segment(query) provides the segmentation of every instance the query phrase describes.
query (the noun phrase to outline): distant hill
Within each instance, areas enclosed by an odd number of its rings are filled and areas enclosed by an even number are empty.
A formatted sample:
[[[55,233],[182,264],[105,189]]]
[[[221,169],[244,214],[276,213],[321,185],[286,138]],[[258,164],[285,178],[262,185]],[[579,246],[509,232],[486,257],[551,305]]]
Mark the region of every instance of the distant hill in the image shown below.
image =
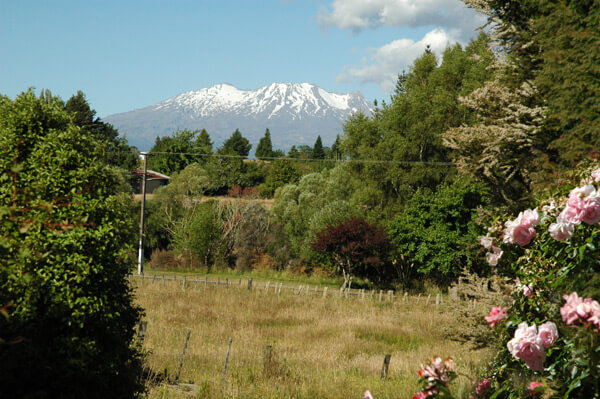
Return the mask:
[[[135,145],[141,150],[150,150],[157,136],[169,136],[177,129],[206,129],[217,147],[237,128],[251,141],[254,150],[259,139],[264,135],[265,129],[269,127],[274,148],[288,148],[294,145],[313,145],[318,134],[326,145],[332,144],[337,134],[342,134],[343,124],[350,114],[360,111],[370,114],[373,107],[359,92],[344,94],[330,93],[313,84],[274,83],[256,90],[241,90],[229,84],[221,84],[208,88],[183,93],[160,103],[136,110],[107,116],[103,120],[114,125],[122,135],[126,136],[130,144]]]

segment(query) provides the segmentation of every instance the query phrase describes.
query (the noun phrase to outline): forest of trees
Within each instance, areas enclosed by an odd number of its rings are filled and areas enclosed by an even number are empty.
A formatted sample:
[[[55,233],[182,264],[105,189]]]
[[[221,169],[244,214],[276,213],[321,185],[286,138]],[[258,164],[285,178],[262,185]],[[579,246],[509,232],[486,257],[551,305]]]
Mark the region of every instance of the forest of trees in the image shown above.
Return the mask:
[[[169,137],[157,138],[148,158],[148,167],[171,176],[170,184],[159,189],[147,205],[146,253],[158,267],[251,269],[259,262],[275,269],[310,273],[316,270],[343,276],[346,285],[354,276],[362,286],[401,286],[419,289],[424,280],[446,287],[464,271],[485,275],[491,271],[477,238],[499,217],[531,206],[537,198],[563,182],[563,175],[580,163],[597,159],[600,146],[600,14],[598,2],[583,0],[552,1],[463,0],[489,17],[490,25],[466,46],[452,44],[438,57],[427,48],[398,78],[394,93],[370,115],[352,114],[330,148],[317,136],[314,145],[293,146],[287,153],[273,147],[268,127],[255,149],[256,161],[246,161],[253,146],[238,128],[216,149],[208,131],[177,130]],[[140,392],[141,353],[132,344],[134,327],[142,312],[133,305],[131,288],[125,278],[134,265],[138,208],[133,201],[130,171],[139,166],[138,153],[114,127],[97,118],[81,90],[65,102],[45,90],[37,97],[31,89],[14,100],[0,96],[0,305],[0,342],[23,342],[18,346],[5,346],[0,354],[0,386],[28,397],[71,389],[71,397],[131,397]],[[222,201],[212,196],[227,196],[272,199],[272,208],[258,201]]]
[[[475,243],[492,211],[508,212],[528,205],[539,192],[550,188],[562,171],[589,157],[595,157],[600,144],[596,124],[598,116],[597,85],[588,83],[598,55],[596,47],[586,50],[584,44],[598,32],[587,13],[589,5],[575,2],[563,8],[542,2],[519,6],[509,2],[478,2],[468,4],[487,14],[494,23],[487,33],[482,32],[465,47],[456,44],[448,47],[439,58],[428,49],[398,78],[395,90],[389,101],[383,101],[371,115],[353,114],[344,125],[344,134],[326,148],[318,136],[313,147],[295,145],[285,154],[272,148],[270,130],[266,130],[257,147],[256,155],[263,163],[243,162],[239,159],[208,158],[187,163],[206,177],[196,190],[203,195],[224,194],[234,186],[258,188],[251,192],[274,200],[272,210],[267,212],[269,229],[276,230],[278,245],[262,247],[272,256],[274,268],[286,268],[299,262],[311,268],[336,269],[332,257],[317,250],[320,233],[347,220],[362,220],[384,230],[390,245],[378,255],[382,263],[375,262],[386,277],[385,283],[410,285],[423,278],[446,284],[454,280],[464,269],[485,274],[489,268]],[[215,154],[248,155],[250,145],[237,130]],[[234,243],[232,236],[222,238],[223,250],[216,259],[227,267],[236,267],[236,246],[249,243]],[[177,250],[156,221],[152,223],[151,237],[162,235],[161,249]],[[559,30],[561,40],[551,40],[549,26],[559,24],[563,18],[578,22]],[[568,60],[583,57],[588,67],[557,63],[557,56]],[[173,183],[186,178],[184,173],[173,175]],[[245,215],[246,209],[229,210]],[[187,145],[191,151],[196,144],[190,140]],[[159,199],[152,207],[160,208]]]

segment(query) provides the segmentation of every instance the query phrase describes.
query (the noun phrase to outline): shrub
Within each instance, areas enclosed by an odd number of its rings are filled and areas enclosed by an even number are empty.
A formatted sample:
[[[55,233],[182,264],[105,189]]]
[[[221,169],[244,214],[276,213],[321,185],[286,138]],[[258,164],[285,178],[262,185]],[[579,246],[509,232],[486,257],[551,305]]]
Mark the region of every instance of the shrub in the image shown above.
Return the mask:
[[[385,281],[387,255],[390,248],[389,241],[382,227],[368,223],[365,219],[353,218],[348,218],[326,228],[317,233],[316,239],[312,242],[312,249],[328,257],[332,262],[334,267],[344,278],[344,286],[349,283],[352,275],[371,279],[376,282]]]
[[[600,237],[600,164],[596,163],[576,173],[576,183],[564,187],[557,193],[538,204],[538,208],[525,210],[515,218],[502,224],[499,220],[479,242],[488,250],[488,260],[496,266],[498,273],[514,279],[509,307],[494,306],[485,318],[497,338],[495,342],[497,353],[484,376],[476,386],[472,398],[509,398],[541,396],[546,397],[592,398],[600,395],[600,305],[597,300],[600,292],[600,248],[597,244]],[[448,390],[432,390],[420,393],[415,397],[432,398],[453,398]],[[440,379],[434,375],[435,384]]]
[[[117,171],[104,163],[97,156],[97,142],[73,124],[59,99],[48,96],[37,99],[30,90],[12,101],[4,96],[0,100],[0,304],[12,303],[10,322],[0,319],[0,331],[8,336],[21,335],[22,343],[2,347],[0,353],[0,384],[3,394],[20,398],[58,397],[65,398],[129,398],[138,395],[144,389],[140,382],[141,354],[132,345],[134,327],[140,318],[141,310],[133,305],[132,290],[126,278],[132,267],[130,243],[135,242],[135,225],[129,223],[127,204],[131,197],[117,197],[117,189],[122,182]]]
[[[474,223],[478,208],[487,202],[487,190],[481,184],[466,180],[458,180],[453,183],[440,185],[434,193],[428,190],[418,190],[407,203],[405,209],[390,223],[388,231],[398,259],[403,255],[407,261],[413,263],[416,272],[443,283],[455,280],[463,269],[475,272],[485,272],[488,266],[477,256],[480,252],[475,239],[483,230]]]

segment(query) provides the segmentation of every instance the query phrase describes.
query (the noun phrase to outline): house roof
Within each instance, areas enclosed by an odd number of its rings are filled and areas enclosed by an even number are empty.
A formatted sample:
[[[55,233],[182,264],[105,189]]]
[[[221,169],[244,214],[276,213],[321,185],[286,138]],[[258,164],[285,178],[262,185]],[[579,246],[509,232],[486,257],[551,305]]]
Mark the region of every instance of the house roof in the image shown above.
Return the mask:
[[[149,180],[170,180],[170,177],[168,176],[152,170],[147,170],[146,173],[146,179]],[[135,174],[139,176],[143,176],[144,170],[142,169],[136,169],[131,171],[132,174]]]

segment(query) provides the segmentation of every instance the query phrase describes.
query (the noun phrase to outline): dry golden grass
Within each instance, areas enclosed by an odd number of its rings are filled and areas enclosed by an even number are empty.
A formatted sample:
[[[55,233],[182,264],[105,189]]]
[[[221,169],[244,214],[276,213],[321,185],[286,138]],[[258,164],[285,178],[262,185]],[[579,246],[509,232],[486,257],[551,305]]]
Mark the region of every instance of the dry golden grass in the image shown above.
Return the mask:
[[[373,302],[367,299],[298,295],[294,292],[267,293],[262,289],[229,288],[200,285],[183,290],[181,282],[154,282],[148,280],[141,283],[137,281],[137,302],[145,308],[148,325],[144,348],[150,351],[147,362],[155,372],[166,370],[171,379],[175,376],[188,329],[191,336],[180,380],[191,385],[152,387],[150,398],[361,398],[365,389],[370,389],[377,399],[392,398],[410,398],[418,389],[417,372],[419,364],[436,355],[455,358],[459,374],[476,377],[476,371],[485,357],[485,352],[471,350],[443,337],[441,326],[453,324],[451,313],[443,306],[416,304],[414,298],[407,303]],[[275,364],[267,374],[263,373],[263,347],[272,344]],[[471,382],[465,377],[458,379],[453,389],[465,398]],[[385,353],[392,354],[388,379],[381,381],[380,374]],[[233,339],[227,372],[223,382],[222,377],[229,339]]]

